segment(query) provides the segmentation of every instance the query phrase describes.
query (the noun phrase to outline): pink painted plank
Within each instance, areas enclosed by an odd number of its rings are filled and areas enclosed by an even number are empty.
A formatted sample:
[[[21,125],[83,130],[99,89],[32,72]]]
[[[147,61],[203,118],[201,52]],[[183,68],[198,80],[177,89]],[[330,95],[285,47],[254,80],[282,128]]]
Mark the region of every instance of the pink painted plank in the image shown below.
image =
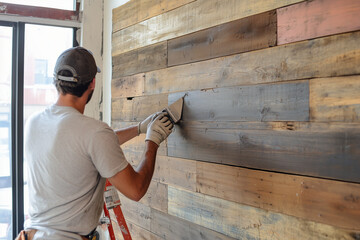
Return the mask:
[[[359,30],[360,28],[360,0],[315,0],[313,1],[308,1],[282,8],[277,10],[278,24],[278,45],[314,38],[341,33]]]

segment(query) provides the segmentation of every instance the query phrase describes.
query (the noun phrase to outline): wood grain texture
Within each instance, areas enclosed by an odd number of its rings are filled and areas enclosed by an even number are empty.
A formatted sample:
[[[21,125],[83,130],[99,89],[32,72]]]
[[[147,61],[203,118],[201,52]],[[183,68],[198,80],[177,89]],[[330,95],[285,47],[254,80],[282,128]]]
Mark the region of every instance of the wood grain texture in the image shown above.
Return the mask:
[[[331,123],[283,122],[272,122],[268,123],[252,122],[181,122],[175,129],[168,139],[168,156],[198,160],[273,171],[343,180],[355,182],[360,182],[360,149],[360,124]]]
[[[131,98],[121,98],[112,100],[112,121],[141,121],[150,115],[156,112],[161,111],[168,105],[168,94],[158,94],[160,95],[155,95],[139,97]]]
[[[133,240],[161,240],[164,239],[139,226],[129,221],[127,221],[127,223],[131,236]],[[120,233],[120,229],[118,226],[118,231],[115,236],[117,240],[122,240],[123,238],[121,231]]]
[[[346,229],[360,231],[360,184],[348,183],[336,181],[269,172],[241,168],[202,162],[197,162],[196,170],[197,176],[197,192],[223,199],[275,212],[283,213],[289,215]]]
[[[138,202],[134,201],[131,200],[120,194],[120,199],[122,204],[121,207],[124,216],[126,220],[138,225],[147,230],[150,231],[151,215],[151,209],[150,207]]]
[[[188,221],[169,215],[163,213],[152,209],[151,231],[157,235],[158,235],[165,239],[171,240],[175,240],[179,239],[184,240],[205,239],[218,240],[231,240],[235,239],[217,232],[198,225],[193,222]]]
[[[130,97],[135,97],[142,96],[144,92],[144,88],[145,74],[141,73],[142,74],[138,74],[130,76],[125,77],[121,77],[117,79],[112,79],[111,88],[112,99],[117,98]]]
[[[359,17],[360,7],[360,2],[357,0],[316,0],[312,1],[308,1],[279,9],[277,10],[278,16],[278,45],[283,44],[330,35],[347,32],[358,30],[360,29],[360,21]]]
[[[311,120],[314,121],[332,122],[336,121],[343,122],[360,122],[360,76],[351,76],[347,77],[330,78],[314,79],[310,80],[310,104]]]
[[[154,17],[129,27],[113,33],[112,38],[112,54],[113,56],[149,45],[174,38],[212,27],[228,22],[275,9],[299,2],[304,0],[269,0],[257,1],[247,0],[243,1],[233,0],[197,0],[168,12]]]
[[[327,37],[276,47],[225,57],[218,58],[201,62],[178,66],[146,73],[145,78],[145,87],[144,94],[148,94],[163,93],[216,88],[235,86],[303,79],[319,77],[330,77],[360,74],[360,46],[358,40],[360,37],[360,32],[354,32],[345,34]]]
[[[124,76],[133,75],[138,73],[150,71],[167,67],[167,41],[159,43],[153,45],[138,49],[112,57],[112,62],[113,66],[112,71],[112,78],[119,78]]]
[[[153,17],[174,9],[191,2],[196,0],[144,0],[138,1],[140,0],[132,0],[117,8],[113,9],[112,15],[113,17],[112,24],[113,22],[113,27],[112,31],[115,32],[127,27],[133,25],[137,23]]]
[[[187,92],[184,101],[182,120],[187,121],[309,121],[309,85],[308,81],[297,81],[297,82],[277,84],[271,84],[244,86],[225,88],[216,88],[204,91],[205,90]],[[169,94],[169,104],[173,103],[182,96],[184,96],[184,93]]]
[[[274,239],[275,235],[277,239],[312,239],[316,240],[323,239],[354,239],[354,232],[338,229],[331,226],[313,222],[301,220],[297,218],[285,215],[274,213],[267,211],[208,196],[202,194],[179,190],[169,186],[169,214],[173,215],[194,223],[219,232],[237,239]]]
[[[217,26],[173,39],[168,41],[168,66],[172,66],[214,58],[248,51],[260,49],[276,45],[276,11],[270,11],[234,21]]]
[[[184,159],[175,158],[163,156],[158,156],[156,162],[155,171],[153,179],[154,181],[158,181],[162,183],[180,188],[189,190],[196,191],[196,177],[197,179],[196,170],[196,161]]]
[[[122,149],[128,162],[134,166],[136,166],[140,163],[143,158],[143,154],[145,149],[145,140],[146,134],[142,134],[138,136],[127,142],[122,145],[121,146]],[[165,139],[160,145],[158,149],[157,154],[159,156],[166,156],[167,154],[167,143]]]
[[[151,181],[149,188],[147,192],[144,197],[140,200],[140,203],[163,212],[167,213],[168,202],[167,201],[167,185],[155,181]]]

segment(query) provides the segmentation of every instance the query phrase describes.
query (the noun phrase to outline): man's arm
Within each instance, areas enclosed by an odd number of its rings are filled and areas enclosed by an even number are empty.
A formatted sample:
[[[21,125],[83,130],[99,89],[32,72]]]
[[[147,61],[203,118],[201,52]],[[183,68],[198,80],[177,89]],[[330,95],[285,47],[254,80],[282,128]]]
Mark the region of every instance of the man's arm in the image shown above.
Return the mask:
[[[149,116],[144,120],[138,124],[133,126],[128,127],[117,130],[115,132],[119,140],[120,145],[128,141],[142,133],[146,133],[147,131],[148,124],[157,117],[160,113],[160,111]]]
[[[108,179],[112,185],[113,185],[123,194],[129,198],[133,200],[138,201],[144,196],[149,186],[154,172],[155,162],[158,145],[151,141],[145,141],[145,148],[142,161],[139,165],[135,171],[130,164],[123,170],[118,173],[112,177]]]
[[[137,136],[138,136],[138,127],[139,126],[136,125],[132,126],[117,130],[115,132],[118,138],[120,145],[121,145],[126,142]]]
[[[112,185],[113,185],[123,194],[129,198],[133,200],[138,201],[144,196],[150,184],[153,175],[157,150],[161,142],[165,140],[172,131],[173,125],[165,113],[161,113],[150,123],[147,131],[145,143],[145,148],[141,163],[139,165],[135,171],[130,164],[124,169],[116,174],[112,177],[108,179]],[[134,130],[128,130],[131,131],[136,131]]]

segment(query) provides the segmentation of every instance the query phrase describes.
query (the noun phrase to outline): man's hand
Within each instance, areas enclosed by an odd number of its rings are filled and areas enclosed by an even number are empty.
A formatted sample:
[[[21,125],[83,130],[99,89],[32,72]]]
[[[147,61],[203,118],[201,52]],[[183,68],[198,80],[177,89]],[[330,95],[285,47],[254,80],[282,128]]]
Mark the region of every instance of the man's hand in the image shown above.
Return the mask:
[[[161,112],[157,112],[149,116],[144,120],[141,122],[139,122],[138,127],[138,135],[139,135],[143,133],[147,133],[147,130],[149,123],[153,121]]]
[[[160,113],[148,126],[145,142],[149,140],[152,141],[158,145],[160,145],[161,142],[165,140],[172,131],[173,125],[170,120],[166,115],[168,114],[166,113]]]

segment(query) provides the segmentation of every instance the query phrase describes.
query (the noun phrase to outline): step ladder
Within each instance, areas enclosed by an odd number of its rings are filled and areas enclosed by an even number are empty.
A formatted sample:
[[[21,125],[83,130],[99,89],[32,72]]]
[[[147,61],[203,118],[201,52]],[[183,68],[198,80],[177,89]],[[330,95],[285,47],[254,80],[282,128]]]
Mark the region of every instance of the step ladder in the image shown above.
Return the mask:
[[[131,236],[124,217],[120,206],[121,206],[120,198],[116,189],[107,179],[106,182],[104,196],[105,200],[104,207],[104,211],[105,215],[108,220],[107,224],[110,237],[111,240],[116,240],[109,211],[109,210],[113,209],[117,221],[123,236],[124,240],[132,240]]]

